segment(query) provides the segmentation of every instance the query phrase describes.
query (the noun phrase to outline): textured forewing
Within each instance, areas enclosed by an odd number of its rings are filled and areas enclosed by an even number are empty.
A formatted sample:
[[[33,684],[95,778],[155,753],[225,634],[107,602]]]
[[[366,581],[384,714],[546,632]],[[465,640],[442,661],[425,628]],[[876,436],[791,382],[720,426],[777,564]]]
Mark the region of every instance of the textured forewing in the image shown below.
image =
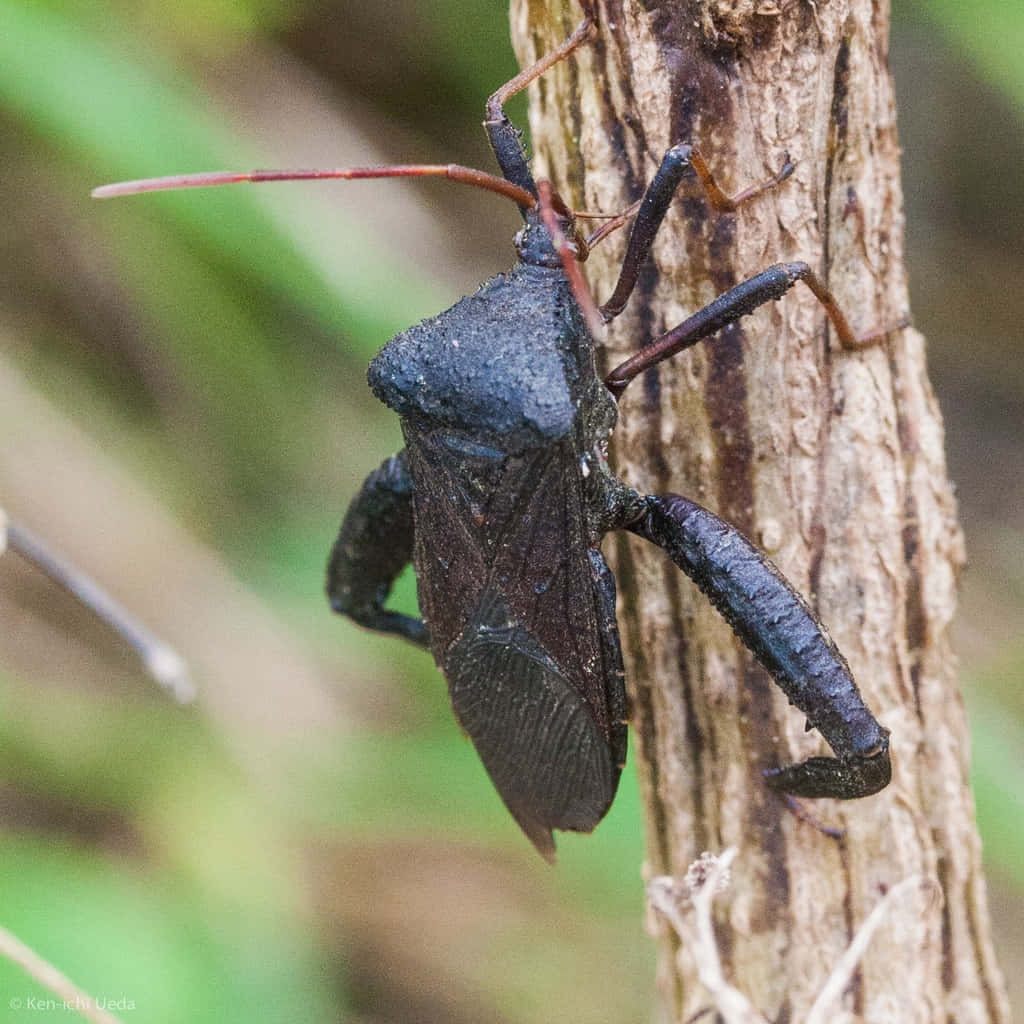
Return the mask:
[[[415,542],[413,556],[416,574],[420,610],[429,627],[435,660],[443,667],[446,651],[462,631],[472,608],[476,605],[489,577],[489,557],[481,535],[482,509],[479,498],[479,487],[473,488],[469,473],[478,480],[489,470],[486,466],[477,467],[450,450],[434,436],[407,431],[407,453],[415,484],[414,497]],[[494,466],[488,472],[500,478],[501,466]],[[501,484],[498,479],[491,482],[491,487]]]
[[[553,855],[552,829],[588,831],[598,823],[612,801],[625,751],[624,690],[614,611],[614,585],[599,553],[590,546],[579,469],[571,440],[519,456],[489,455],[476,441],[435,434],[410,438],[409,453],[416,478],[416,559],[421,608],[429,625],[435,656],[447,676],[455,714],[473,741],[492,780],[517,822],[545,857]]]
[[[614,795],[618,774],[609,744],[582,697],[528,631],[513,622],[511,612],[498,595],[486,591],[478,610],[479,617],[451,652],[446,668],[455,715],[471,738],[500,796],[527,836],[546,858],[554,855],[551,829],[589,831],[602,819]]]
[[[515,621],[530,633],[589,705],[600,728],[607,734],[610,724],[607,711],[606,678],[609,670],[601,637],[601,606],[589,553],[589,543],[578,470],[571,444],[566,442],[535,457],[508,480],[502,494],[491,499],[504,507],[504,519],[496,513],[491,518],[502,525],[494,543],[488,586],[505,598]]]
[[[436,660],[444,666],[448,651],[466,629],[486,589],[502,596],[515,622],[533,636],[589,705],[600,728],[607,734],[610,726],[606,705],[607,656],[602,639],[602,610],[594,579],[578,468],[571,440],[518,456],[488,458],[467,442],[464,451],[452,451],[451,434],[412,435],[410,431],[408,453],[415,480],[416,564],[421,611],[429,626]]]

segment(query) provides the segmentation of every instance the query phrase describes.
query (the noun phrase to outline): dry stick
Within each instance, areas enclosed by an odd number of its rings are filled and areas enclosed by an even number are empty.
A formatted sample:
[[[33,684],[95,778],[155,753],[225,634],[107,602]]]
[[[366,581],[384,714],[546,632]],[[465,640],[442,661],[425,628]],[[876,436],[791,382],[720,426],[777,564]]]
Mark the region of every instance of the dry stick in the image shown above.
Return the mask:
[[[829,1013],[831,1007],[839,999],[849,983],[873,935],[894,903],[910,890],[925,885],[930,887],[941,897],[941,890],[936,881],[914,874],[895,885],[875,907],[861,925],[850,944],[830,975],[808,1014],[805,1024],[827,1024],[832,1018]]]
[[[648,896],[651,906],[666,917],[694,959],[699,979],[715,1001],[715,1008],[728,1024],[767,1024],[766,1018],[757,1012],[745,995],[725,980],[712,921],[713,898],[726,887],[729,868],[737,852],[733,846],[718,857],[706,853],[691,868],[682,884],[668,876],[655,877],[648,885]],[[878,903],[860,926],[850,944],[829,975],[803,1024],[825,1024],[832,1019],[832,1008],[848,986],[874,934],[893,907],[908,891],[927,885],[941,895],[937,882],[915,874],[894,886]],[[692,904],[692,923],[683,912],[687,898]]]
[[[145,669],[158,684],[168,690],[179,702],[189,702],[195,698],[195,689],[184,660],[174,649],[154,634],[89,576],[54,551],[40,538],[23,526],[10,522],[0,508],[0,555],[8,548],[38,568],[78,600],[115,631],[136,651]]]
[[[76,1010],[85,1018],[95,1024],[123,1024],[120,1020],[98,1005],[95,999],[79,988],[55,967],[32,950],[6,929],[0,926],[0,954],[18,966],[62,1001],[64,1008]],[[9,1004],[12,1009],[17,1009],[12,998]]]
[[[729,868],[738,851],[733,846],[717,857],[706,853],[693,865],[682,886],[670,876],[658,876],[648,884],[648,898],[651,905],[668,919],[686,949],[692,954],[700,982],[714,999],[715,1007],[727,1024],[768,1024],[767,1019],[757,1012],[745,995],[725,980],[713,927],[711,909],[714,896],[726,886]],[[692,924],[682,909],[687,898],[691,901],[693,914]]]

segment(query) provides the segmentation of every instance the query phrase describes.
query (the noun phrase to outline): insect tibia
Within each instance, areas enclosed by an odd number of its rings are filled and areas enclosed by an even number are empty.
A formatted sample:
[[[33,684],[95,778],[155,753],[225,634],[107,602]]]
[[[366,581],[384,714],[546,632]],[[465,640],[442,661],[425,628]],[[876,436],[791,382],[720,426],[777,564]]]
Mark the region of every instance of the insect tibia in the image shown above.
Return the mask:
[[[837,758],[815,757],[803,762],[764,772],[766,782],[772,788],[794,796],[812,798],[854,799],[869,796],[886,787],[891,779],[888,733],[886,731],[878,751],[872,755],[841,760]]]
[[[702,590],[765,669],[832,747],[838,758],[814,758],[771,774],[772,785],[796,796],[833,796],[845,798],[867,795],[885,786],[889,779],[888,732],[880,726],[863,701],[846,662],[815,615],[778,569],[733,527],[699,505],[675,494],[646,498],[647,513],[628,529],[663,547],[673,560]]]

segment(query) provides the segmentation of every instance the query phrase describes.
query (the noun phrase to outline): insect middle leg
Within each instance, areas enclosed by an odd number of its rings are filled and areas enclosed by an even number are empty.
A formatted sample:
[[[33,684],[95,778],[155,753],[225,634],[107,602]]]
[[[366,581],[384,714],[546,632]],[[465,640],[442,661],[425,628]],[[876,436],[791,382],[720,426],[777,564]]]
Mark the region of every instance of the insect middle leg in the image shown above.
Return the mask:
[[[832,294],[806,263],[799,261],[773,265],[724,293],[680,324],[646,345],[636,354],[613,369],[604,382],[617,399],[632,380],[642,372],[698,342],[766,303],[780,298],[798,281],[803,281],[823,306],[844,347],[852,349],[867,347],[885,338],[891,331],[908,325],[907,317],[889,327],[858,334],[853,331]]]
[[[790,176],[794,168],[787,155],[780,170],[767,180],[743,189],[731,196],[722,191],[701,155],[690,145],[678,144],[667,152],[641,200],[627,211],[612,217],[609,223],[584,242],[584,252],[622,224],[633,210],[637,210],[619,277],[611,296],[601,307],[597,306],[576,264],[577,260],[585,258],[569,246],[553,209],[553,190],[542,181],[535,189],[544,221],[562,257],[562,263],[589,329],[594,333],[620,313],[634,290],[639,273],[681,181],[690,172],[696,175],[712,205],[722,212],[733,211],[741,204],[780,184]],[[815,279],[812,289],[827,296],[829,306],[842,321],[842,315],[833,299]],[[617,390],[607,382],[617,398],[625,384]]]
[[[429,631],[422,620],[386,609],[384,605],[395,580],[411,560],[414,540],[412,503],[413,485],[404,451],[390,458],[370,474],[346,513],[328,563],[327,592],[333,610],[370,629],[397,634],[422,647],[429,647]]]
[[[850,799],[869,795],[887,786],[891,776],[888,733],[865,706],[845,660],[809,607],[778,569],[737,530],[700,505],[677,495],[647,496],[643,514],[625,528],[663,548],[676,564],[696,583],[797,708],[806,714],[809,727],[817,728],[838,756],[810,758],[804,762],[765,772],[769,786],[794,796]]]

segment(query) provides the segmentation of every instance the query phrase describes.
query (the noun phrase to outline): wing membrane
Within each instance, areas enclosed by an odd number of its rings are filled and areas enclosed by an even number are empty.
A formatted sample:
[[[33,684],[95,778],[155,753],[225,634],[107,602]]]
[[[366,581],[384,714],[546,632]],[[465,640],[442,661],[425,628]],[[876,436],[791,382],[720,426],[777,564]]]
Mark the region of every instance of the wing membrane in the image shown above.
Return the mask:
[[[409,455],[416,482],[416,561],[421,609],[430,629],[435,657],[448,678],[454,709],[513,816],[545,857],[553,853],[551,829],[591,830],[603,816],[614,793],[625,751],[621,665],[614,616],[614,586],[598,552],[591,548],[573,440],[518,456],[475,454],[476,449],[453,452],[450,439],[424,434],[409,439]]]
[[[508,608],[496,593],[487,592],[478,610],[480,615],[450,654],[449,684],[455,714],[472,740],[494,784],[510,812],[543,856],[554,859],[553,829],[591,831],[605,814],[615,793],[618,772],[613,766],[610,746],[584,700],[529,632],[514,622]]]
[[[596,590],[578,468],[571,439],[551,447],[505,459],[473,459],[463,453],[456,457],[433,435],[410,439],[409,456],[415,479],[416,561],[420,605],[430,629],[436,661],[444,668],[450,650],[466,630],[486,591],[501,595],[514,620],[537,640],[590,707],[601,729],[608,735],[605,652],[602,637],[603,612]]]

